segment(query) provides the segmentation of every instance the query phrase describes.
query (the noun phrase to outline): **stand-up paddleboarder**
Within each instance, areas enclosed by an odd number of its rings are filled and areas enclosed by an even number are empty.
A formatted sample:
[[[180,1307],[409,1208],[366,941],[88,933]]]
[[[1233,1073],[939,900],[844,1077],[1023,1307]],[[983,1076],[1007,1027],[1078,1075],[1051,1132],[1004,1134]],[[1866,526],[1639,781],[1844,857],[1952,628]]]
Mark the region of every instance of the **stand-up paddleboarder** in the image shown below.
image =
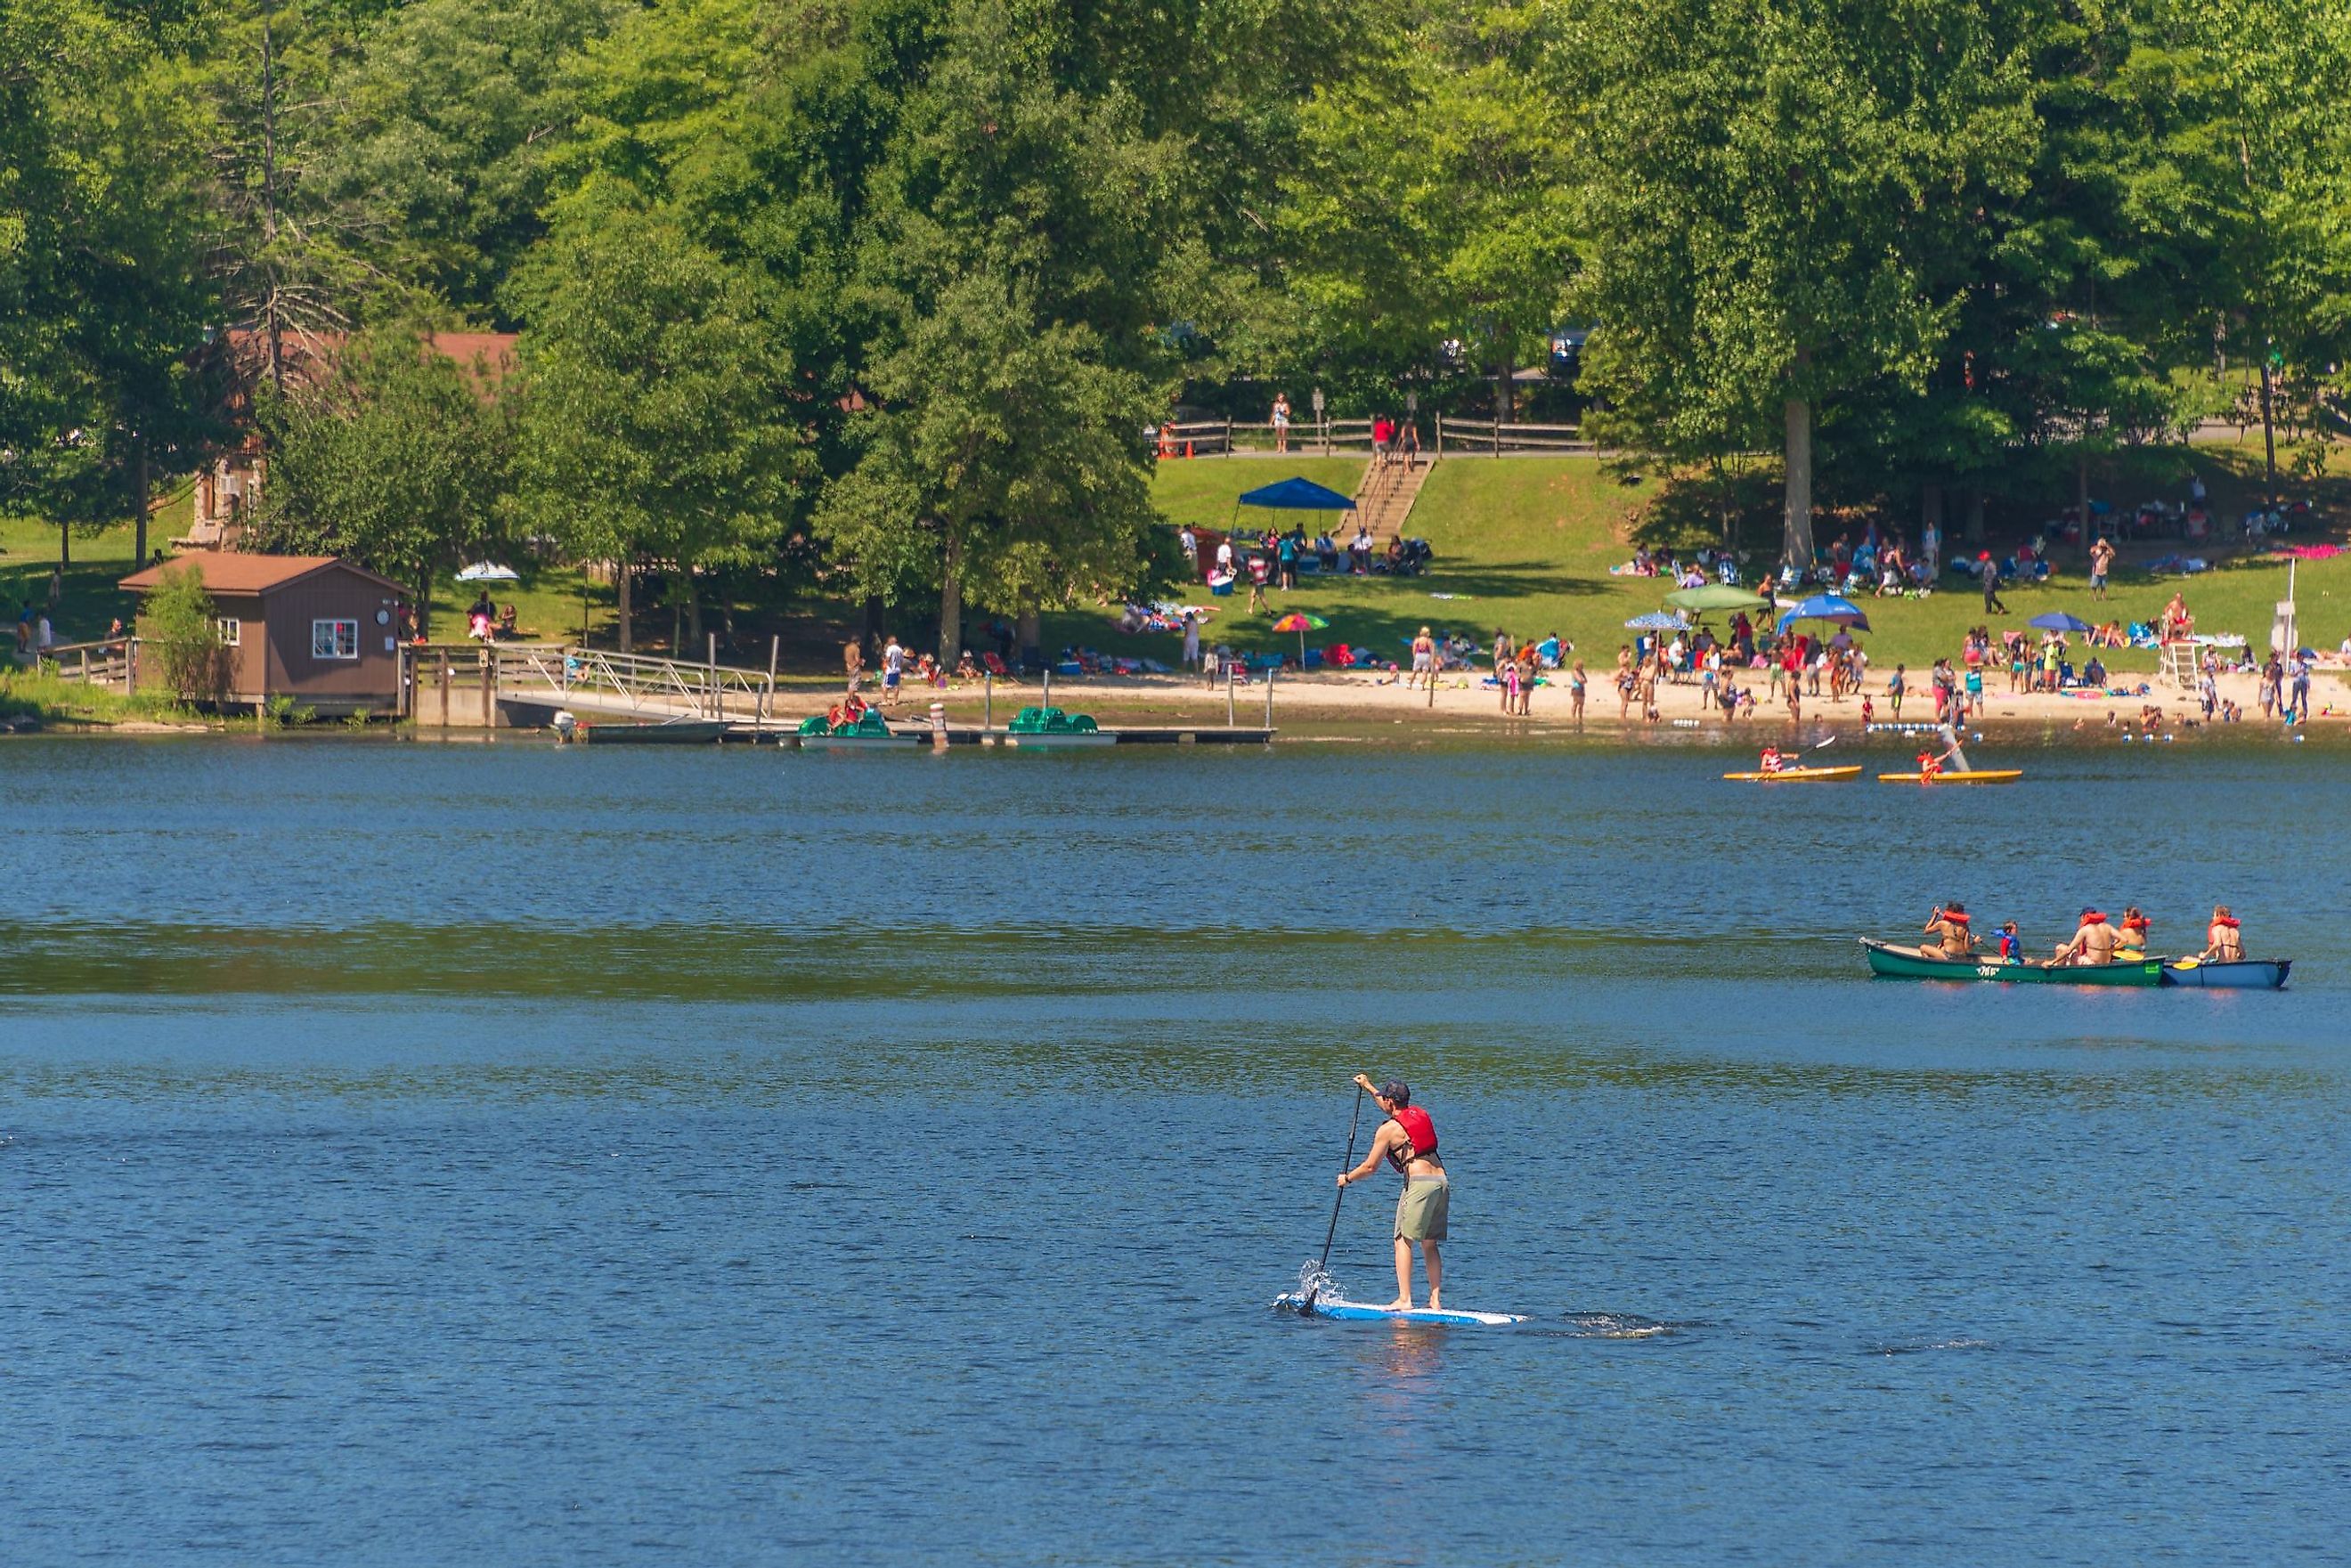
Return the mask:
[[[1428,1288],[1428,1307],[1439,1309],[1442,1275],[1439,1244],[1447,1239],[1450,1185],[1437,1153],[1437,1135],[1428,1112],[1411,1104],[1409,1086],[1400,1080],[1375,1086],[1367,1075],[1358,1073],[1354,1082],[1371,1094],[1388,1119],[1378,1128],[1364,1163],[1336,1178],[1341,1188],[1374,1174],[1384,1159],[1405,1181],[1395,1219],[1395,1251],[1398,1292],[1388,1310],[1407,1311],[1412,1307],[1411,1262],[1414,1248],[1418,1247]]]

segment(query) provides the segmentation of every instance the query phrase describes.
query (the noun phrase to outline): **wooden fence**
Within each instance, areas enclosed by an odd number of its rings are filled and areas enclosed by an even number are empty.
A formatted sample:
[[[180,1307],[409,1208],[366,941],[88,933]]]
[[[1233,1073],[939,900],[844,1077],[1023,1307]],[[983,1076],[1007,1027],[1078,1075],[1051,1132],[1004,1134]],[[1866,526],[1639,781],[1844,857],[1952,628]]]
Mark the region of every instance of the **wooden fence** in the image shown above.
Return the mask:
[[[1430,454],[1588,455],[1598,452],[1595,444],[1583,438],[1578,425],[1514,423],[1434,415],[1434,443],[1426,448]],[[1270,423],[1214,420],[1167,423],[1150,433],[1162,460],[1272,453],[1277,450],[1277,429]],[[1293,420],[1289,429],[1287,451],[1296,455],[1368,455],[1372,449],[1371,419],[1331,419],[1318,423],[1310,419]]]
[[[1437,450],[1438,454],[1503,455],[1587,455],[1598,452],[1595,444],[1582,438],[1579,425],[1504,423],[1498,420],[1468,420],[1438,414],[1437,421]]]

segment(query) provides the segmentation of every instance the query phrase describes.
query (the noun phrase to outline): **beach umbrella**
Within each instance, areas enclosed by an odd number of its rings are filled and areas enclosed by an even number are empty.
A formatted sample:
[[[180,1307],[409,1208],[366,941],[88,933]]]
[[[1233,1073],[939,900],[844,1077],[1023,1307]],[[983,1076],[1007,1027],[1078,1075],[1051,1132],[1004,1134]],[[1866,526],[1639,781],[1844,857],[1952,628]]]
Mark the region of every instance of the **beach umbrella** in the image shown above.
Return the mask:
[[[519,574],[508,567],[486,561],[466,565],[455,575],[457,582],[520,581]]]
[[[1665,596],[1665,604],[1697,612],[1721,611],[1752,610],[1762,607],[1766,602],[1762,596],[1740,588],[1718,584],[1679,590]]]
[[[1323,618],[1305,612],[1293,612],[1277,620],[1270,628],[1277,632],[1295,632],[1300,637],[1301,664],[1302,668],[1305,661],[1305,634],[1309,630],[1318,631],[1327,629],[1329,623]]]
[[[2032,627],[2046,631],[2068,633],[2085,633],[2094,630],[2092,625],[2067,612],[2051,612],[2032,618],[2029,623]]]
[[[1781,613],[1776,629],[1783,633],[1796,620],[1819,621],[1867,631],[1872,630],[1865,613],[1847,599],[1835,594],[1822,594],[1809,597]]]

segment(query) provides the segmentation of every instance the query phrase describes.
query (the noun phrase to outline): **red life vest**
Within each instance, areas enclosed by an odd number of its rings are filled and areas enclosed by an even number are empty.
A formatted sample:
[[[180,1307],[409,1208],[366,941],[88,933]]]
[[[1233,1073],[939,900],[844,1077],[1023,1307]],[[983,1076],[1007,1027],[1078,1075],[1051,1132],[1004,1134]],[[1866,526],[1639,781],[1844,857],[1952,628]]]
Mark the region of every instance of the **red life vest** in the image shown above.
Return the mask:
[[[1404,1131],[1412,1146],[1412,1157],[1426,1157],[1434,1155],[1437,1142],[1431,1117],[1426,1110],[1412,1106],[1400,1106],[1391,1113],[1391,1117]],[[1388,1156],[1391,1165],[1401,1174],[1406,1170],[1406,1159],[1392,1150]]]

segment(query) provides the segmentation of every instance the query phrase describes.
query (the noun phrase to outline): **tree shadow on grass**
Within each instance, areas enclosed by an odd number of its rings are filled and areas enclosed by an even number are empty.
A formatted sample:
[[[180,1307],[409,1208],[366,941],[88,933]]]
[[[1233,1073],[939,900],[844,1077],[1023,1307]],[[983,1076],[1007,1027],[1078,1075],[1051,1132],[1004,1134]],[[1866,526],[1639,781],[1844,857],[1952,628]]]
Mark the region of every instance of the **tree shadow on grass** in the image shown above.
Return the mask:
[[[1777,474],[1752,467],[1720,479],[1702,470],[1659,476],[1659,488],[1630,519],[1628,543],[1667,554],[1689,554],[1703,547],[1720,547],[1724,541],[1724,513],[1729,510],[1732,547],[1754,559],[1759,551],[1776,556],[1782,540],[1780,484]]]

